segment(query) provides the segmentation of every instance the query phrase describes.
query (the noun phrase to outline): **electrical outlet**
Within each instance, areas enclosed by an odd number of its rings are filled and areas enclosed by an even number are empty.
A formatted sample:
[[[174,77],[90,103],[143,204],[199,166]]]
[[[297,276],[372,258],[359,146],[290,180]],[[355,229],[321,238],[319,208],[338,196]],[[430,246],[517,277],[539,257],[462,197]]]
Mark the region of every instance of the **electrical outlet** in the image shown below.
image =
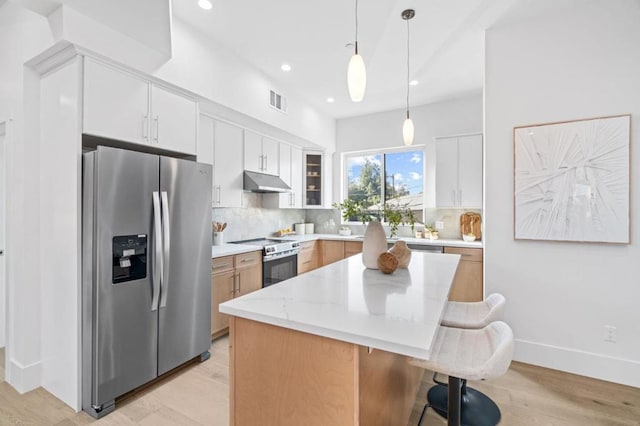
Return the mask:
[[[607,342],[616,343],[617,339],[616,330],[617,330],[615,326],[605,325],[605,335],[604,340]]]
[[[444,222],[442,221],[436,221],[435,223],[435,227],[437,230],[441,230],[444,229]]]

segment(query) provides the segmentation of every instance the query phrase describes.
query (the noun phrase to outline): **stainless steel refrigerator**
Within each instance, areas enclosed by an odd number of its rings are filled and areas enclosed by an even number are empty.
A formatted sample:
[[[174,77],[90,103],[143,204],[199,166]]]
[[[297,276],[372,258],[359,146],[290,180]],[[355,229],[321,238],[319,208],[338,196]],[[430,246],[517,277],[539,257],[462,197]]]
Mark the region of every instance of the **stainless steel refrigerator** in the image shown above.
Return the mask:
[[[114,410],[116,398],[148,382],[195,357],[208,358],[211,341],[211,200],[212,166],[185,160],[101,146],[96,150],[83,155],[82,377],[83,410],[95,417],[101,417]]]

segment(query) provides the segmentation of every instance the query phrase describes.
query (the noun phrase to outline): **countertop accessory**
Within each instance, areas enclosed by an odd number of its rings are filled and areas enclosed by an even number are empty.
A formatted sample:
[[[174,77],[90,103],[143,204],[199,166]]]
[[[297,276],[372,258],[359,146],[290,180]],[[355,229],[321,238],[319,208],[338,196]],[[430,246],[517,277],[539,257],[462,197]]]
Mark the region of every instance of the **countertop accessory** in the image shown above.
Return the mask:
[[[339,230],[339,235],[344,236],[350,236],[352,232],[350,228],[346,227],[341,227]]]
[[[305,234],[314,234],[315,229],[314,223],[305,223]]]
[[[304,235],[305,233],[305,224],[303,223],[298,223],[294,224],[295,233],[298,235]]]
[[[382,224],[378,221],[370,221],[365,232],[363,240],[363,245],[362,258],[364,266],[371,269],[378,269],[378,257],[387,251],[387,245],[386,236]]]
[[[398,268],[407,268],[411,260],[411,251],[408,247],[405,241],[399,240],[392,247],[388,252],[392,254],[398,259]]]
[[[389,252],[384,253],[380,254],[377,260],[378,269],[385,274],[390,274],[394,272],[398,268],[399,264],[398,260],[395,255]]]
[[[308,185],[308,189],[310,190],[314,190],[316,188],[315,185]]]
[[[464,236],[472,234],[475,235],[475,239],[480,240],[482,236],[481,225],[482,222],[480,213],[469,212],[465,212],[460,217],[460,229],[461,235],[464,240]]]
[[[472,242],[476,240],[476,236],[473,234],[464,234],[462,237],[465,242]]]
[[[221,231],[218,232],[214,231],[213,236],[213,245],[216,246],[221,246],[224,244],[224,240],[223,236],[224,236],[223,232]]]

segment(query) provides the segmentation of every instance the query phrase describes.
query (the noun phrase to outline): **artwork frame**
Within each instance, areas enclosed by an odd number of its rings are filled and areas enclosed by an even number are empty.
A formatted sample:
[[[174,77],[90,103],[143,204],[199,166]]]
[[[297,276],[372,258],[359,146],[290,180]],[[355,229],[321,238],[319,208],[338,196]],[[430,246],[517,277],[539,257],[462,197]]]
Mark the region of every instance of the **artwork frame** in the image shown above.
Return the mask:
[[[631,114],[513,127],[514,156],[514,240],[534,240],[628,244],[630,240],[630,152]]]

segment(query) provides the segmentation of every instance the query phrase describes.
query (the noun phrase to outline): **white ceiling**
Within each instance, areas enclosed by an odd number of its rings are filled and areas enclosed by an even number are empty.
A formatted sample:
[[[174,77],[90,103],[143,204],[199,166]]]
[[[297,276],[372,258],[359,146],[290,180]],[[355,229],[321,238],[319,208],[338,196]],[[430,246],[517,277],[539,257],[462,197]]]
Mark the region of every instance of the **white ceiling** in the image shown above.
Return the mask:
[[[173,16],[188,23],[240,56],[277,82],[279,90],[286,96],[301,97],[329,115],[338,118],[360,115],[404,107],[406,100],[406,22],[399,17],[404,9],[413,8],[417,14],[410,22],[411,44],[411,79],[419,80],[419,85],[411,87],[410,105],[419,105],[481,92],[483,83],[483,31],[506,13],[518,0],[362,0],[359,4],[359,50],[365,61],[367,69],[367,88],[364,101],[356,104],[350,101],[346,84],[346,68],[353,49],[344,46],[355,39],[355,0],[300,1],[296,0],[214,0],[213,10],[205,11],[197,7],[197,0],[173,0]],[[292,71],[285,73],[279,67],[285,62],[291,65]],[[336,99],[332,104],[325,102],[328,96]]]

